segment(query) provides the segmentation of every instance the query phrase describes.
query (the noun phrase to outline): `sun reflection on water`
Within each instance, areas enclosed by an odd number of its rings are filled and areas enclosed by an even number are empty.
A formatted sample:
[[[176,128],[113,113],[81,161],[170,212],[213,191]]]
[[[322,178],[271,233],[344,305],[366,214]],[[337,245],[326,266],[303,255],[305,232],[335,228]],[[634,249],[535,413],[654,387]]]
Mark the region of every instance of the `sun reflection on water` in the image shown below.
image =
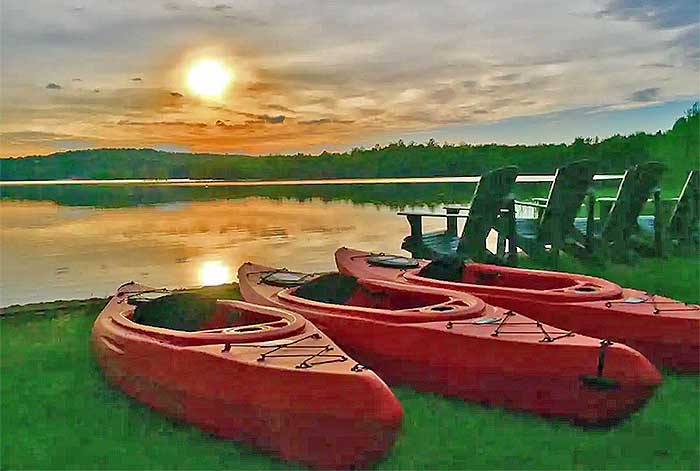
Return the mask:
[[[231,270],[229,266],[220,261],[209,261],[202,264],[199,269],[199,280],[202,285],[208,286],[219,285],[231,282],[232,281]]]

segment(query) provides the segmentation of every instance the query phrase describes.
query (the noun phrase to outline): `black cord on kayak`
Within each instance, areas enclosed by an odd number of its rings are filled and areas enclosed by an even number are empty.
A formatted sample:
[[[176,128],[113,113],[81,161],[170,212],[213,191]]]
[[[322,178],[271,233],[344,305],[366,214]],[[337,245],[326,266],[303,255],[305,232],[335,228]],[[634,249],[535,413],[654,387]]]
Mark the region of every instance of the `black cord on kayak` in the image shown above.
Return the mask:
[[[607,347],[613,345],[612,341],[604,339],[605,340],[601,340],[600,349],[598,360],[597,369],[597,376],[602,378],[603,373],[605,358],[606,351]]]
[[[487,318],[484,320],[468,321],[470,322],[449,321],[445,324],[447,329],[451,329],[456,325],[464,324],[486,326],[498,323],[497,327],[491,334],[492,337],[497,337],[500,335],[513,335],[517,334],[524,335],[540,334],[544,336],[538,342],[550,343],[562,338],[575,336],[572,331],[559,331],[555,334],[546,330],[545,325],[538,321],[522,322],[508,322],[508,319],[516,315],[513,311],[507,311],[501,318]],[[507,327],[522,326],[532,326],[536,326],[539,330],[532,331],[510,330],[503,330]]]
[[[305,340],[311,339],[318,340],[323,338],[319,333],[313,333],[287,343],[275,345],[241,344],[226,343],[222,349],[222,353],[228,352],[234,347],[260,348],[271,349],[268,351],[261,353],[257,360],[259,362],[263,362],[270,358],[304,358],[295,367],[301,369],[309,368],[323,364],[339,362],[344,362],[349,359],[345,355],[333,354],[327,354],[334,349],[331,344],[320,345],[298,345]],[[287,349],[318,349],[318,351],[310,353],[277,353]],[[325,359],[320,361],[312,361],[321,358]]]
[[[610,390],[619,389],[620,385],[619,381],[613,378],[603,376],[605,361],[606,351],[609,346],[613,345],[612,341],[605,339],[600,341],[600,348],[598,358],[597,369],[596,376],[588,375],[583,375],[580,379],[585,386],[600,390]]]
[[[651,294],[645,291],[646,299],[636,298],[627,298],[620,301],[608,301],[604,304],[607,308],[611,308],[613,304],[643,304],[650,303],[653,308],[653,314],[658,314],[662,312],[675,311],[695,311],[700,310],[700,305],[686,303],[679,301],[672,300],[666,301],[662,301],[656,300],[656,294]],[[681,305],[686,307],[684,308],[679,308],[661,309],[659,305]]]

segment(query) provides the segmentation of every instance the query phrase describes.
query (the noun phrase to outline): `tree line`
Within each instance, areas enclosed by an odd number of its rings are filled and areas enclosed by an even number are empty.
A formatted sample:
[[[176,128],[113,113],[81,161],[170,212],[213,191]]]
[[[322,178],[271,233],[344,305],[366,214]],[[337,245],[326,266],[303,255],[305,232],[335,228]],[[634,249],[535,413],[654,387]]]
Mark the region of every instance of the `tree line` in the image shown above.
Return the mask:
[[[147,149],[100,149],[62,152],[44,156],[0,159],[0,180],[103,179],[134,178],[202,178],[246,180],[451,176],[478,175],[503,165],[517,165],[522,173],[536,174],[551,173],[562,164],[583,158],[592,158],[599,162],[598,173],[619,173],[634,164],[655,159],[666,164],[665,182],[680,183],[691,168],[697,168],[700,157],[700,105],[696,102],[668,131],[651,134],[641,132],[626,136],[616,135],[606,139],[576,138],[571,144],[508,145],[463,145],[441,144],[431,140],[426,143],[406,143],[399,141],[388,145],[354,149],[347,152],[337,153],[255,156],[179,153],[170,153]]]

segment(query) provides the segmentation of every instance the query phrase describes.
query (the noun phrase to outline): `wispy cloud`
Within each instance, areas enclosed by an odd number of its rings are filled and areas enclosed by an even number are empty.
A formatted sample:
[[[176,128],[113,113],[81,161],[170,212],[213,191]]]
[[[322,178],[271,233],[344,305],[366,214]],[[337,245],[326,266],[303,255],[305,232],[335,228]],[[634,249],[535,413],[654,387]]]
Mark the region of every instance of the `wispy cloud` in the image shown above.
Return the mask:
[[[697,75],[700,62],[700,28],[696,1],[588,0],[574,3],[548,0],[508,2],[446,0],[438,6],[420,0],[339,2],[301,0],[283,8],[271,0],[256,2],[187,2],[175,0],[135,3],[128,8],[108,0],[92,0],[78,15],[57,2],[47,2],[37,9],[23,0],[3,0],[3,49],[1,131],[10,132],[41,130],[69,136],[65,138],[107,145],[133,146],[166,143],[196,150],[244,149],[248,153],[311,149],[347,145],[415,132],[434,132],[449,126],[484,123],[588,107],[614,109],[642,106],[697,94]],[[201,99],[186,89],[187,64],[200,57],[216,57],[231,65],[236,75],[231,89],[218,100]],[[33,77],[51,77],[50,87],[34,81]],[[12,152],[20,152],[21,143],[16,140]],[[3,142],[0,155],[9,155]]]
[[[696,24],[700,15],[700,4],[695,0],[611,0],[598,14],[620,20],[633,20],[648,23],[658,28],[674,28]]]
[[[232,9],[232,7],[230,5],[222,3],[212,6],[211,9],[215,11],[223,11]]]
[[[655,101],[659,98],[660,92],[660,88],[656,87],[651,88],[647,88],[633,92],[630,97],[630,100],[634,102],[642,102],[642,103]]]

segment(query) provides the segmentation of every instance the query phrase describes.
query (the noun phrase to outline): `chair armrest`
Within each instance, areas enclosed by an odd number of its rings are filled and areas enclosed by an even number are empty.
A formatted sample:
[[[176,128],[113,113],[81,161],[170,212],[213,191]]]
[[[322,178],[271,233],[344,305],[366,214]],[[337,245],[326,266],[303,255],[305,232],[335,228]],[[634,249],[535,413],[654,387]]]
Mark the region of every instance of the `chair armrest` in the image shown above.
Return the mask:
[[[680,197],[674,197],[670,198],[663,198],[659,200],[663,202],[666,201],[676,201],[676,202],[680,200]],[[647,202],[653,202],[656,201],[652,198],[649,198],[648,197]]]
[[[601,202],[613,202],[617,201],[617,198],[615,197],[600,197],[596,198],[596,201]]]
[[[546,205],[534,202],[518,201],[517,199],[514,204],[518,205],[532,207],[544,209],[547,207]]]
[[[537,203],[544,204],[546,205],[548,202],[548,198],[538,197],[534,197],[536,198],[531,198],[532,200],[533,201]]]
[[[445,218],[467,218],[468,216],[467,214],[461,215],[463,214],[444,214],[440,213],[420,212],[402,211],[397,213],[397,215],[404,216],[432,217]]]
[[[442,207],[444,208],[442,209],[449,210],[468,211],[471,209],[470,206],[458,205],[447,205]]]

